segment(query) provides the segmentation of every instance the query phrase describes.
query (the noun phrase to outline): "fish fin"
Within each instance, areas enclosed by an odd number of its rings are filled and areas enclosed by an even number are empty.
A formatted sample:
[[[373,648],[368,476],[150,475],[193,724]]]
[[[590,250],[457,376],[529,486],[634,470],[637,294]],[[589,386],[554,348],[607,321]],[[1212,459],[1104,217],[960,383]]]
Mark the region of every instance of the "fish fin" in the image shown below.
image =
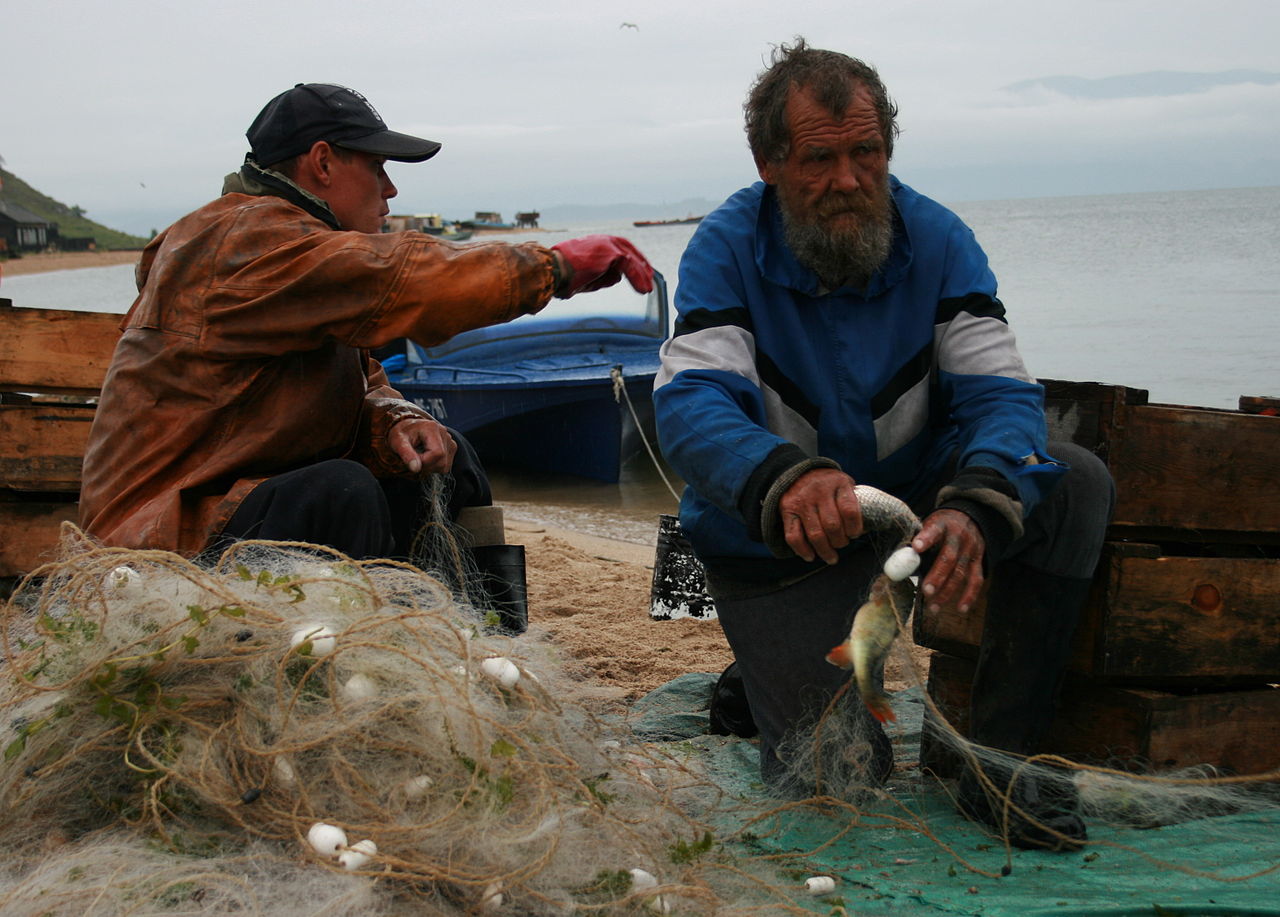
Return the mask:
[[[896,722],[896,715],[887,699],[883,697],[876,697],[865,700],[868,708],[877,721],[881,723],[889,723]]]
[[[828,662],[836,666],[847,669],[854,667],[848,643],[844,642],[833,648],[825,657]]]

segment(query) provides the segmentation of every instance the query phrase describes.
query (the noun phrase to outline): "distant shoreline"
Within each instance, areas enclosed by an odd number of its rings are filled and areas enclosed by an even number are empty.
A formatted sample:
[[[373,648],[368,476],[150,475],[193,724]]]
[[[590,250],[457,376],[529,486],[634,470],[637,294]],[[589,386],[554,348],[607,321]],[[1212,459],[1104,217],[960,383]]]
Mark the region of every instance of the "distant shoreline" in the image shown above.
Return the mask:
[[[25,254],[20,258],[0,260],[0,278],[6,277],[73,269],[110,266],[121,264],[136,263],[142,252],[135,250],[111,251],[60,252]],[[511,232],[533,232],[556,233],[568,232],[566,229],[528,228],[519,230],[475,229],[476,236]]]
[[[15,276],[47,272],[53,271],[137,263],[142,252],[135,250],[113,251],[55,252],[48,253],[26,254],[19,258],[0,261],[0,277]],[[0,296],[3,296],[2,286],[0,288]]]

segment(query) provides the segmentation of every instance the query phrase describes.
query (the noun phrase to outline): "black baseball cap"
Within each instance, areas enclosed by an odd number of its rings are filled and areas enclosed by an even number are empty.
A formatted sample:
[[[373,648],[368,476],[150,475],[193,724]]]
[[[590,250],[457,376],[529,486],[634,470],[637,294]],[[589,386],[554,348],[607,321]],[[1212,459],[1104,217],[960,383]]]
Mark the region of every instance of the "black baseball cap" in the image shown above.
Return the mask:
[[[421,162],[433,156],[441,147],[440,143],[389,130],[379,114],[362,94],[348,88],[332,84],[300,83],[272,99],[257,116],[246,133],[255,160],[261,165],[269,166],[305,152],[317,141],[323,140],[342,148],[383,156],[390,160],[405,162]]]

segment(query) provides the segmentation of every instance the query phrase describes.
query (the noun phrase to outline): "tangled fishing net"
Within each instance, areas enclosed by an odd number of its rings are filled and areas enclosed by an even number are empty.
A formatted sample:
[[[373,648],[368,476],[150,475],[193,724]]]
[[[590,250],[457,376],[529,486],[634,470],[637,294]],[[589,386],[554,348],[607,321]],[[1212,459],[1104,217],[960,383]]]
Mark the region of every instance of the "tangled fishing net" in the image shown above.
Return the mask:
[[[4,609],[4,755],[0,799],[8,818],[8,861],[0,870],[0,912],[93,913],[467,913],[493,911],[528,914],[670,906],[711,895],[689,870],[674,863],[669,849],[699,838],[700,830],[668,799],[679,774],[571,702],[552,652],[496,633],[466,602],[416,567],[388,562],[357,562],[314,546],[242,542],[204,566],[167,553],[97,547],[68,529],[63,561],[45,566],[22,582]]]

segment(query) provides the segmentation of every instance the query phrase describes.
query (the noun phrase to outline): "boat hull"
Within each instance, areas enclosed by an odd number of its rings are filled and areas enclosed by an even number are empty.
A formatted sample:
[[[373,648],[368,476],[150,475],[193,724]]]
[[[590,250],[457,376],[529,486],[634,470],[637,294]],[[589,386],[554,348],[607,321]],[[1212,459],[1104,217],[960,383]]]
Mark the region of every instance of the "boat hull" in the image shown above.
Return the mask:
[[[443,423],[465,434],[486,464],[573,475],[609,482],[618,481],[624,463],[643,449],[644,437],[654,443],[652,389],[656,368],[623,368],[627,398],[615,397],[615,387],[607,366],[596,377],[559,384],[552,382],[486,386],[401,382],[397,384],[406,397],[428,410]]]
[[[660,365],[659,350],[667,328],[666,284],[660,274],[655,274],[655,290],[642,300],[645,314],[589,314],[572,317],[553,312],[464,333],[437,348],[425,349],[410,344],[407,361],[385,364],[391,382],[403,395],[470,440],[486,464],[568,474],[610,482],[618,481],[624,463],[648,444],[657,447],[653,426],[652,387]],[[622,294],[636,301],[637,295],[627,291]]]

